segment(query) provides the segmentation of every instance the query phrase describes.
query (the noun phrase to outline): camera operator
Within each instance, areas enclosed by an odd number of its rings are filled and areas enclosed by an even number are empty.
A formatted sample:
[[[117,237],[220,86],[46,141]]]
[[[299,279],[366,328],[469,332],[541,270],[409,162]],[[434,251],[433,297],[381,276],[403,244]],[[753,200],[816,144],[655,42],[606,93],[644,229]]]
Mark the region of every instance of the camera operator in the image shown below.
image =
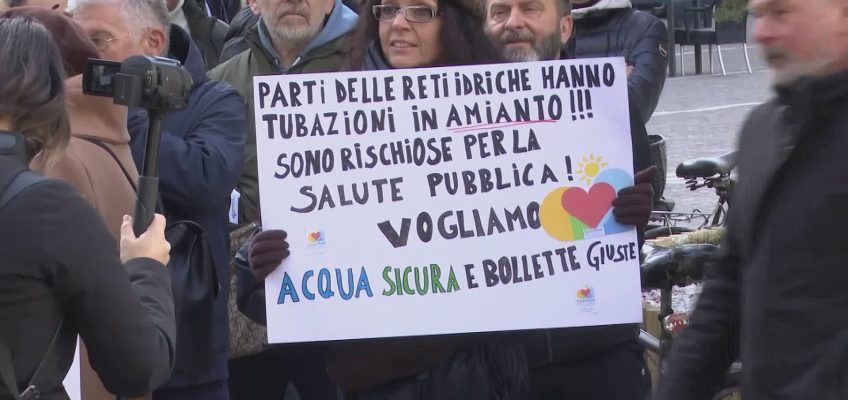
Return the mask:
[[[0,398],[9,398],[12,390],[16,396],[33,384],[43,400],[66,399],[62,381],[72,361],[77,333],[88,346],[91,363],[109,390],[122,395],[140,395],[158,386],[168,378],[175,359],[176,330],[170,276],[164,265],[168,262],[170,246],[164,237],[165,218],[158,214],[146,233],[137,238],[133,232],[131,217],[123,217],[120,233],[120,259],[115,241],[94,209],[69,185],[58,180],[44,179],[26,169],[37,154],[39,165],[49,165],[63,152],[69,141],[69,124],[66,110],[63,66],[59,51],[45,27],[31,18],[0,18],[0,59],[18,61],[0,63],[0,202],[0,225],[5,228],[0,236],[0,254],[4,255],[0,269],[0,341]]]
[[[170,114],[164,119],[159,157],[159,186],[166,216],[172,221],[193,221],[204,229],[220,288],[229,288],[229,222],[227,218],[231,192],[235,186],[243,164],[245,133],[244,101],[229,84],[207,79],[201,53],[184,30],[169,23],[169,15],[163,0],[77,0],[71,8],[74,18],[93,39],[102,58],[120,62],[134,55],[165,56],[178,60],[191,74],[193,82],[186,109]],[[215,357],[210,371],[198,377],[190,377],[178,372],[162,389],[154,393],[154,399],[205,400],[227,399],[227,361],[228,341],[227,290],[221,290],[215,304],[215,326],[212,333],[215,341]],[[128,127],[131,139],[130,145],[136,165],[141,170],[147,135],[147,111],[130,107]]]
[[[123,215],[132,215],[136,198],[134,186],[138,176],[129,145],[130,139],[127,129],[127,108],[113,103],[111,98],[92,96],[83,94],[82,82],[87,58],[100,58],[94,45],[80,26],[64,15],[51,10],[37,7],[17,7],[2,13],[3,18],[31,17],[43,24],[55,38],[63,38],[57,41],[68,78],[65,82],[67,110],[70,124],[71,135],[67,150],[59,155],[51,167],[40,171],[46,176],[64,179],[72,184],[77,191],[95,208],[116,240],[120,238],[120,229]],[[87,400],[114,400],[115,395],[107,392],[90,365],[83,341],[80,353],[80,368],[82,396]]]

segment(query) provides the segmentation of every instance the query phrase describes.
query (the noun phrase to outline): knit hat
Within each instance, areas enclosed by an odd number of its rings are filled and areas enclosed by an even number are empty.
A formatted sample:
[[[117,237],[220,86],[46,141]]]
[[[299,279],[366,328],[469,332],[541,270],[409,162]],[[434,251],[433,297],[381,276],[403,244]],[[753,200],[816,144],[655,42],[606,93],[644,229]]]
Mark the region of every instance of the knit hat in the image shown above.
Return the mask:
[[[0,18],[31,18],[44,25],[51,34],[61,53],[67,77],[72,77],[84,73],[88,58],[100,58],[96,48],[83,29],[75,22],[61,12],[39,7],[15,7],[0,13]]]

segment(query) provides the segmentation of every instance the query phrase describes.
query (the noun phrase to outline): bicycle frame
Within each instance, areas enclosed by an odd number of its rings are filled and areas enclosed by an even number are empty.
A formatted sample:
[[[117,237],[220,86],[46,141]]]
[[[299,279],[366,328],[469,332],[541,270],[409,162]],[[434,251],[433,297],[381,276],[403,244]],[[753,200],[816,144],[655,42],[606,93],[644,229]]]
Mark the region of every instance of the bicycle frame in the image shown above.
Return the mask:
[[[694,191],[704,187],[714,188],[718,198],[717,203],[712,213],[704,213],[696,209],[691,212],[653,211],[651,214],[651,221],[661,221],[663,227],[677,226],[678,222],[687,224],[697,220],[703,219],[703,222],[696,229],[721,227],[725,226],[727,213],[730,205],[730,193],[734,183],[729,174],[721,174],[716,176],[707,178],[693,178],[686,180],[685,184],[689,190]]]
[[[659,355],[659,361],[658,366],[661,374],[664,374],[664,359],[672,344],[672,334],[664,325],[665,318],[674,313],[672,306],[672,290],[673,286],[671,282],[667,282],[660,290],[660,308],[658,318],[660,325],[660,337],[657,338],[644,330],[640,330],[639,340],[645,347]]]

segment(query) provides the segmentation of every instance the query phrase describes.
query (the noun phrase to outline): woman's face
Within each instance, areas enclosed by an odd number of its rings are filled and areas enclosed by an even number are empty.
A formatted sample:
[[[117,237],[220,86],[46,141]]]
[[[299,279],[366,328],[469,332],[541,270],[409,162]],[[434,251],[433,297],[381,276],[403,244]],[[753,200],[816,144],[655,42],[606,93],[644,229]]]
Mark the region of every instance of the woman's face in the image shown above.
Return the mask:
[[[437,13],[438,8],[436,0],[382,0],[381,4],[375,7],[375,16],[382,14],[379,18],[379,38],[382,51],[388,62],[393,68],[408,68],[434,66],[442,51],[440,37],[442,29],[442,19]]]

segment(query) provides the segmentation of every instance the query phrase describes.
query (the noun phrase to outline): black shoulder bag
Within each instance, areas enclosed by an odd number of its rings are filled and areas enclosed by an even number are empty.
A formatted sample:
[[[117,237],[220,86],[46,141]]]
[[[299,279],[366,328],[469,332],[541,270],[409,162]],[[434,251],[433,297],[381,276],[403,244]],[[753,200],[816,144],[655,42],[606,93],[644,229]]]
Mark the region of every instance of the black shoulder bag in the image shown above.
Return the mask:
[[[39,381],[45,365],[56,365],[59,360],[60,352],[57,346],[58,339],[62,335],[64,323],[61,321],[46,351],[24,391],[19,393],[11,353],[4,338],[0,336],[0,377],[10,394],[17,400],[39,400],[40,394],[36,385]],[[23,170],[10,181],[0,197],[0,211],[18,194],[29,187],[45,179],[45,178],[29,170]]]
[[[174,370],[191,377],[200,377],[208,372],[214,360],[215,351],[213,338],[214,326],[214,306],[220,287],[208,243],[203,228],[193,221],[182,221],[168,222],[165,233],[166,239],[171,245],[170,260],[167,267],[171,276],[177,328],[176,361]],[[98,139],[86,136],[76,136],[100,147],[112,157],[118,165],[135,192],[137,192],[136,184],[117,156],[111,149]],[[164,208],[159,198],[159,212],[164,212]]]

